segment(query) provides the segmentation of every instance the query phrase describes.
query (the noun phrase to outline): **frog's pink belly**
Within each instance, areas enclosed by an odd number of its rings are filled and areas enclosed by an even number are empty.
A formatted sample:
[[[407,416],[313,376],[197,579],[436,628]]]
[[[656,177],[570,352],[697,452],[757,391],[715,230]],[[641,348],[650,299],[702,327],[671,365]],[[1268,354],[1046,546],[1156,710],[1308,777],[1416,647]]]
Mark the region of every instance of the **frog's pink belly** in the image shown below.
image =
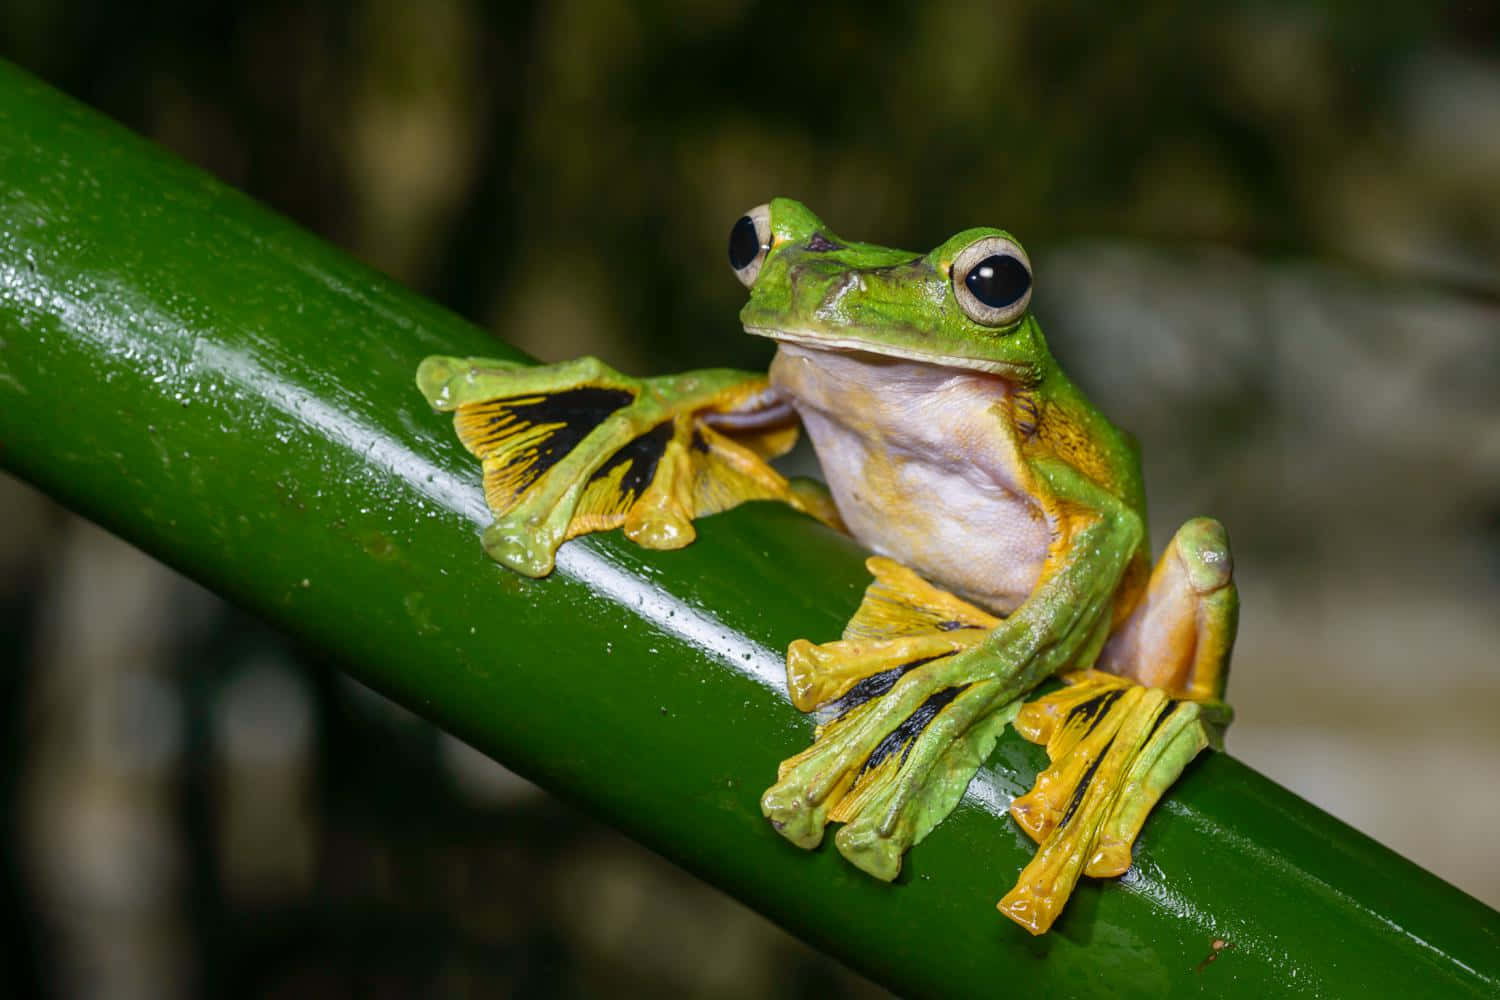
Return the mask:
[[[994,405],[1005,388],[989,378],[970,379],[947,370],[909,363],[862,363],[854,357],[783,346],[771,373],[777,389],[792,399],[806,427],[839,510],[852,535],[867,547],[913,568],[930,581],[1000,614],[1012,611],[1029,595],[1039,577],[1051,535],[1042,513],[1018,487],[994,444],[1001,431]]]

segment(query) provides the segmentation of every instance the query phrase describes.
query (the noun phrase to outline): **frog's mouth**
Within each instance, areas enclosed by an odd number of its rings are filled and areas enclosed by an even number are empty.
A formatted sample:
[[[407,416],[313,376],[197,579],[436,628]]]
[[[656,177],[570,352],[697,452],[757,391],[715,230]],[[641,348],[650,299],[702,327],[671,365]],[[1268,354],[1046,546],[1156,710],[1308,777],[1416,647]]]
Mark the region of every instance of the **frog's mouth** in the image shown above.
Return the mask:
[[[924,363],[939,367],[965,369],[1000,376],[1010,381],[1025,384],[1035,380],[1035,373],[1029,364],[930,352],[887,344],[876,344],[860,338],[831,336],[825,333],[814,333],[762,327],[745,326],[745,331],[749,334],[812,349],[899,359]]]

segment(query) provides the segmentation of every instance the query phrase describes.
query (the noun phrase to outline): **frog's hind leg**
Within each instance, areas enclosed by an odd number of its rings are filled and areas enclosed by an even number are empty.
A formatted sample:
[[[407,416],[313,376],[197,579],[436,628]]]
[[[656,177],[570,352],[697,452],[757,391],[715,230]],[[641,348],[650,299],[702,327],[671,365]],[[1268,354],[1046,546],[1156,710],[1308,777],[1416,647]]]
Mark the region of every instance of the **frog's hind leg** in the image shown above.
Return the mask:
[[[1154,570],[1143,599],[1102,648],[1095,669],[1065,676],[1067,686],[1021,708],[1015,728],[1029,740],[1045,745],[1051,764],[1037,778],[1032,790],[1012,803],[1012,816],[1041,847],[999,909],[1037,934],[1049,927],[1081,874],[1104,877],[1123,874],[1130,865],[1133,845],[1151,809],[1203,747],[1218,744],[1230,713],[1222,700],[1238,607],[1227,540],[1217,521],[1196,518],[1181,527]]]
[[[890,559],[875,556],[866,563],[875,577],[842,640],[817,646],[799,639],[788,652],[789,686],[794,704],[804,711],[821,710],[824,720],[808,750],[782,763],[776,784],[763,796],[762,810],[779,832],[801,847],[817,846],[829,821],[845,823],[835,841],[841,853],[866,872],[889,881],[899,872],[902,854],[951,811],[1014,711],[996,711],[1000,685],[993,681],[934,683],[954,655],[978,646],[1000,620],[933,586]],[[886,707],[892,699],[905,705],[894,713]]]
[[[1232,560],[1225,531],[1216,519],[1196,518],[1181,526],[1154,569],[1143,600],[1103,647],[1095,666],[1145,685],[1165,689],[1175,696],[1200,701],[1221,700],[1227,683],[1230,655],[1238,618],[1238,597],[1232,574]]]
[[[616,527],[645,548],[680,548],[696,536],[691,520],[752,499],[775,499],[821,514],[767,463],[794,443],[797,431],[792,411],[771,392],[763,376],[729,370],[711,370],[647,379],[625,377],[592,357],[536,368],[482,358],[430,357],[418,368],[417,385],[435,408],[455,411],[455,427],[463,444],[483,462],[485,499],[496,517],[483,536],[486,550],[493,558],[527,575],[542,576],[551,571],[556,550],[568,538]]]

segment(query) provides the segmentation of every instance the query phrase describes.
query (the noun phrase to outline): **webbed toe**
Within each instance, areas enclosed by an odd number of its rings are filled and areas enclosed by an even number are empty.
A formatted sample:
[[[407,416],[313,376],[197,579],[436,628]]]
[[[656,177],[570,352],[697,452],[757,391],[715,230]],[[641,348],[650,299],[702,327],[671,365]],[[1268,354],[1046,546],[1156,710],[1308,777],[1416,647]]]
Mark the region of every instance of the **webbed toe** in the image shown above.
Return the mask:
[[[868,563],[876,578],[840,641],[816,645],[800,639],[788,651],[789,690],[794,704],[805,711],[821,710],[824,718],[809,749],[781,764],[777,781],[762,798],[762,811],[783,836],[802,847],[817,846],[828,822],[844,823],[835,839],[836,847],[852,863],[878,879],[891,880],[899,873],[903,855],[952,810],[1017,706],[997,703],[999,687],[970,655],[998,619],[930,585],[891,560],[874,557]]]
[[[1012,818],[1041,846],[999,905],[1000,911],[1035,934],[1044,933],[1058,916],[1081,876],[1106,877],[1123,874],[1130,867],[1133,844],[1153,806],[1198,752],[1216,738],[1216,730],[1228,717],[1222,706],[1177,699],[1160,689],[1147,687],[1097,670],[1066,675],[1066,686],[1022,707],[1015,728],[1028,740],[1045,745],[1051,764],[1038,775],[1031,790],[1011,803]]]
[[[524,575],[540,577],[552,571],[556,549],[571,537],[622,527],[627,538],[648,549],[674,549],[689,544],[696,535],[692,520],[756,499],[776,499],[803,509],[803,501],[768,463],[795,443],[796,425],[767,421],[721,424],[712,419],[760,405],[768,390],[763,376],[723,369],[646,379],[629,378],[591,357],[539,367],[492,359],[434,356],[420,363],[417,386],[435,408],[454,411],[454,426],[463,445],[482,461],[485,499],[496,519],[483,536],[489,556]]]

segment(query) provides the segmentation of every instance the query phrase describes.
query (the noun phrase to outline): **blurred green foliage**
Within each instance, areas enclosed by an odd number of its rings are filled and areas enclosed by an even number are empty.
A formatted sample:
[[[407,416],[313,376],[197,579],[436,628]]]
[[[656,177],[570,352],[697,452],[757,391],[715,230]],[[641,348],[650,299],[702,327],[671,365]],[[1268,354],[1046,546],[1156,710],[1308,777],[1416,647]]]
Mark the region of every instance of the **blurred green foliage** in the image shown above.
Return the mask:
[[[1467,281],[1500,265],[1500,218],[1488,172],[1449,177],[1432,135],[1460,143],[1463,117],[1451,107],[1423,118],[1427,91],[1491,59],[1499,17],[1482,5],[1398,5],[1373,16],[1365,5],[1261,2],[814,4],[793,2],[476,4],[459,0],[124,6],[96,0],[7,5],[4,53],[417,287],[549,359],[594,350],[637,369],[764,361],[765,348],[735,335],[739,290],[721,266],[726,226],[746,208],[779,193],[803,199],[841,233],[921,249],[970,224],[1003,224],[1037,250],[1083,235],[1208,241],[1264,252],[1335,259]]]

